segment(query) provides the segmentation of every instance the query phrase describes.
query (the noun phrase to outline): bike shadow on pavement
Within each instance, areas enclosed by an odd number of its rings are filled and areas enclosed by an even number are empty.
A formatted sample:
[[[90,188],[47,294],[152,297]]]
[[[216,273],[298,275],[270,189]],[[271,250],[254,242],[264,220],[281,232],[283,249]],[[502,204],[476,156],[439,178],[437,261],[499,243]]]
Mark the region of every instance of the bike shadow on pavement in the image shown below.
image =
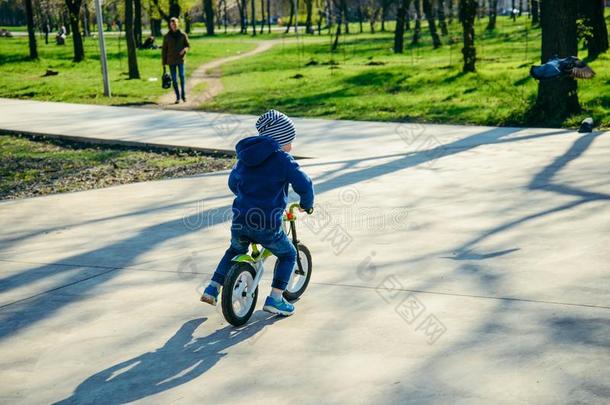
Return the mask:
[[[196,329],[206,321],[205,317],[190,320],[183,324],[178,330],[162,347],[114,365],[89,377],[77,386],[71,396],[54,404],[70,404],[107,403],[120,404],[132,402],[173,388],[188,382],[202,375],[228,354],[224,351],[253,337],[268,326],[283,318],[260,311],[256,311],[248,324],[238,328],[228,325],[206,336],[196,338],[193,336]]]

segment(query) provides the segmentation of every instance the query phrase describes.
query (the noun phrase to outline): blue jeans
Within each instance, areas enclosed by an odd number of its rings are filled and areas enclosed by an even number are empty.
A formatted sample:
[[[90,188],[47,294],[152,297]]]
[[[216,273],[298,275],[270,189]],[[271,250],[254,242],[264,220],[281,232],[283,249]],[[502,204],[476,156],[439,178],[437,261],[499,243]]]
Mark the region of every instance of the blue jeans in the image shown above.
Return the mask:
[[[176,65],[169,65],[172,81],[174,92],[175,90],[176,99],[181,99],[180,93],[183,99],[185,98],[185,81],[184,64],[178,64]],[[180,85],[181,93],[178,88],[177,74],[179,75],[180,81]]]
[[[278,264],[273,278],[272,287],[278,289],[285,290],[292,274],[296,261],[296,250],[293,244],[281,228],[275,229],[253,229],[249,228],[243,226],[233,226],[231,230],[231,244],[220,261],[214,274],[212,280],[220,284],[224,283],[225,276],[232,264],[232,259],[234,256],[247,253],[250,242],[254,242],[260,244],[274,254],[278,259]]]

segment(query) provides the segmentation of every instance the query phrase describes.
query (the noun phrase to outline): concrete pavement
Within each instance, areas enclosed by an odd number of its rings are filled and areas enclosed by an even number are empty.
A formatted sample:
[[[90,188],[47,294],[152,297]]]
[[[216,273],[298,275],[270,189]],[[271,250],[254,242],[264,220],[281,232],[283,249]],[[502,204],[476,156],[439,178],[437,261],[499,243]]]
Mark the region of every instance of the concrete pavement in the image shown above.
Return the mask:
[[[610,392],[610,259],[608,251],[610,228],[610,133],[579,134],[565,130],[431,126],[299,120],[295,153],[315,157],[300,162],[316,182],[317,214],[299,222],[300,238],[313,251],[313,280],[291,319],[271,318],[259,308],[246,328],[228,326],[217,309],[198,303],[198,294],[228,243],[227,213],[232,199],[226,187],[226,172],[0,203],[0,403],[219,403],[287,401],[305,403],[606,403]],[[112,131],[99,130],[87,119],[72,120],[53,114],[36,124],[71,133],[120,134],[121,139],[152,139],[156,142],[199,142],[203,147],[220,146],[228,139],[214,134],[214,126],[186,113],[164,112],[144,116],[125,108],[103,110]],[[226,119],[251,129],[252,116]],[[193,128],[174,137],[170,123]],[[17,120],[18,113],[2,116],[0,127]],[[80,117],[90,117],[93,110],[83,105]],[[266,293],[271,275],[268,270],[261,293]],[[152,125],[139,133],[137,126],[147,121]]]

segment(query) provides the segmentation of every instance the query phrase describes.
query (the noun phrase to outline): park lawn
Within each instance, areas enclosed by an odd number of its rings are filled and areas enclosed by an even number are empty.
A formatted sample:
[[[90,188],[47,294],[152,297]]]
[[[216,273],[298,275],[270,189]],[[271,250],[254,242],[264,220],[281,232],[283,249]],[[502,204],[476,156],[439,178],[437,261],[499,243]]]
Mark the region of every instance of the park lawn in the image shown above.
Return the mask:
[[[610,127],[610,55],[606,54],[589,64],[597,73],[595,80],[579,81],[579,96],[584,112],[563,122],[539,122],[530,110],[537,93],[537,83],[529,75],[530,65],[539,64],[540,46],[540,29],[531,29],[528,18],[522,17],[514,23],[505,17],[499,17],[496,33],[485,32],[486,19],[477,22],[477,73],[462,74],[461,29],[455,22],[450,28],[450,37],[442,37],[443,47],[433,51],[426,26],[422,27],[423,38],[420,46],[409,47],[411,32],[407,32],[405,52],[401,55],[392,53],[393,37],[391,32],[371,34],[351,34],[343,38],[336,53],[330,53],[330,37],[323,43],[311,43],[307,38],[299,44],[277,46],[269,52],[223,67],[223,80],[225,91],[201,108],[227,112],[258,114],[272,107],[296,116],[363,120],[406,121],[510,126],[511,125],[576,126],[585,116],[591,116],[604,127]],[[586,56],[586,51],[581,51],[581,57]]]
[[[9,199],[106,187],[113,185],[191,175],[227,169],[233,165],[234,158],[209,156],[199,153],[142,150],[117,146],[84,144],[64,141],[0,134],[0,199]]]
[[[112,97],[108,98],[104,97],[97,41],[93,38],[85,38],[85,48],[86,60],[79,63],[72,62],[73,50],[70,36],[65,46],[58,46],[53,43],[46,44],[38,38],[39,61],[28,60],[28,46],[27,37],[0,38],[0,97],[97,104],[123,105],[153,103],[168,90],[161,89],[161,50],[138,50],[138,61],[141,80],[128,80],[127,75],[128,70],[125,39],[117,36],[109,36],[106,38]],[[187,57],[187,76],[201,64],[208,61],[253,49],[256,44],[210,38],[199,36],[191,39],[191,51]],[[59,75],[43,77],[47,69],[57,71]],[[150,82],[149,78],[158,79]]]

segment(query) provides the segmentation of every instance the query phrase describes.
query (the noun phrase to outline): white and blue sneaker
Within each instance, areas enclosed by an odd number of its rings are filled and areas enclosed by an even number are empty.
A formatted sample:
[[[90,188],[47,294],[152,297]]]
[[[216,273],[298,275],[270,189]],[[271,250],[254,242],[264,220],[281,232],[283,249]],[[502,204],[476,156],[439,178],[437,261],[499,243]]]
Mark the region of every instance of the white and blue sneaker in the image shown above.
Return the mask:
[[[263,309],[265,311],[271,313],[285,316],[289,316],[293,314],[296,308],[282,297],[281,299],[277,300],[270,296],[269,295],[266,299]]]
[[[210,285],[208,285],[205,289],[200,299],[201,302],[204,302],[210,304],[214,306],[217,304],[217,298],[219,293],[219,289],[217,287]]]

